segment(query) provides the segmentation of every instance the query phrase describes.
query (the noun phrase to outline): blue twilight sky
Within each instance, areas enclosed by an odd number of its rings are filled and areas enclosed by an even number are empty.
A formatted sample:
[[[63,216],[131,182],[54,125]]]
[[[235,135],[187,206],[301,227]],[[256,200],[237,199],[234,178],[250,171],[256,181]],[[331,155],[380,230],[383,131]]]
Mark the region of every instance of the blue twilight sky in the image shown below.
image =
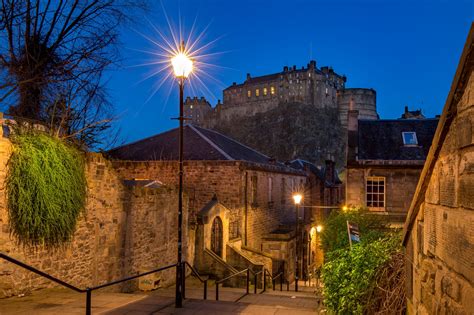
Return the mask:
[[[311,58],[316,60],[318,66],[332,66],[336,72],[347,76],[347,87],[374,88],[377,92],[377,108],[381,118],[399,118],[406,104],[413,109],[421,108],[426,116],[431,117],[441,112],[468,32],[474,17],[474,1],[456,0],[397,1],[393,0],[287,0],[264,1],[260,0],[220,1],[214,0],[163,0],[162,4],[170,18],[177,26],[180,15],[184,31],[190,30],[195,18],[197,30],[201,31],[209,25],[201,43],[206,43],[220,37],[206,52],[215,54],[207,60],[216,66],[210,72],[214,80],[201,76],[209,91],[194,84],[197,96],[206,96],[213,106],[222,96],[222,89],[236,81],[243,82],[248,72],[255,76],[281,71],[284,65],[306,66]],[[169,32],[162,6],[156,0],[157,4],[139,25],[123,30],[123,66],[109,74],[108,86],[118,119],[116,124],[121,130],[121,140],[128,142],[143,138],[177,126],[177,121],[169,119],[178,115],[178,88],[169,81],[153,94],[158,82],[165,74],[160,74],[145,81],[146,76],[156,70],[157,66],[133,67],[153,60],[150,55],[139,50],[156,50],[139,32],[160,41],[151,23],[163,32]],[[187,89],[184,95],[191,95],[191,90]]]

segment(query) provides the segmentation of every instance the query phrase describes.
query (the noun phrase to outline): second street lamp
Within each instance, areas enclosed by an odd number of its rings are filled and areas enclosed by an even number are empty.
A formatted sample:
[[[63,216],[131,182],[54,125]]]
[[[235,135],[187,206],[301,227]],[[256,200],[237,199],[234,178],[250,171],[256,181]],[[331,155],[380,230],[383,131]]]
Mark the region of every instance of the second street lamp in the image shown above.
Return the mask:
[[[295,194],[294,193],[293,198],[295,205],[296,220],[295,225],[295,247],[296,251],[295,256],[295,290],[297,293],[298,289],[298,283],[299,265],[298,252],[299,252],[298,248],[299,242],[298,243],[299,236],[298,232],[299,224],[299,206],[301,202],[302,198],[302,194]]]
[[[184,96],[183,98],[184,90],[184,84],[185,80],[193,70],[193,61],[186,55],[185,51],[184,42],[183,42],[178,53],[170,60],[173,68],[174,73],[178,81],[179,87],[179,156],[179,185],[178,208],[178,247],[176,277],[176,295],[175,306],[178,308],[182,307],[183,277],[184,275],[182,261],[182,232],[183,210],[183,148],[184,144],[183,139],[183,123],[184,119],[183,110]]]

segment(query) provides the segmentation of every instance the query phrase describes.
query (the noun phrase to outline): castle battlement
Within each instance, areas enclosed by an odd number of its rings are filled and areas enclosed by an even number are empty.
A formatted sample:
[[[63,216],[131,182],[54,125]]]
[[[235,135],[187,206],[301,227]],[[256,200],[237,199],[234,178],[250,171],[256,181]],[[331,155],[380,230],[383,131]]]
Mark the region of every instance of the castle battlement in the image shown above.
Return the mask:
[[[185,105],[185,114],[193,119],[193,123],[211,128],[220,120],[228,120],[238,116],[252,116],[258,113],[265,112],[277,107],[280,103],[301,103],[314,105],[315,108],[335,108],[339,110],[342,126],[347,127],[347,111],[351,109],[358,109],[365,119],[377,119],[375,89],[346,89],[345,85],[347,80],[346,76],[337,74],[332,67],[325,66],[318,68],[315,60],[311,60],[307,65],[300,68],[285,66],[281,72],[254,77],[248,72],[245,80],[239,84],[235,82],[223,90],[223,103],[218,103],[213,109],[205,99],[187,98]]]

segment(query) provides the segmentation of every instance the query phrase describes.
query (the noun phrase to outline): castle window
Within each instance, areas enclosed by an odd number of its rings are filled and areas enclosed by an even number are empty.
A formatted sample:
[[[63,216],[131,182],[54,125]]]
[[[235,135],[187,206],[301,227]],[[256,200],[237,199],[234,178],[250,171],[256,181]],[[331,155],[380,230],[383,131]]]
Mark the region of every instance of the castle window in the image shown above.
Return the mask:
[[[263,89],[263,95],[266,96],[268,91],[267,92],[267,88],[265,86]]]
[[[275,93],[275,87],[271,86],[270,91],[271,89],[271,94],[274,95]]]
[[[257,89],[255,90],[255,94],[258,98],[260,94],[260,93],[259,89]]]
[[[250,98],[251,96],[251,90],[248,90],[247,93],[247,97]]]
[[[366,183],[366,202],[367,206],[372,210],[376,210],[383,211],[385,207],[385,177],[368,177]]]
[[[193,105],[190,105],[190,109],[193,109]]]
[[[414,146],[418,145],[416,133],[414,132],[402,132],[402,136],[404,145],[407,146]]]

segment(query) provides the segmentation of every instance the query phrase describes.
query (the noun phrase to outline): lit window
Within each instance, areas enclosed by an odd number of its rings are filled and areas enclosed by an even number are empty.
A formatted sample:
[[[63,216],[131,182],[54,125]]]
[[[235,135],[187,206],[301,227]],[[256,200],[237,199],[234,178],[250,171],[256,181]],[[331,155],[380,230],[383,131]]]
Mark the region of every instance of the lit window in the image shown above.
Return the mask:
[[[368,177],[366,184],[366,198],[367,206],[373,210],[383,210],[385,207],[385,177]]]
[[[416,133],[414,132],[402,132],[402,136],[404,145],[410,146],[411,145],[418,145]]]
[[[251,96],[251,90],[248,90],[247,93],[248,98],[252,97]]]
[[[255,95],[258,97],[259,97],[259,93],[260,95],[259,90],[260,89],[256,89],[255,91]]]
[[[193,105],[190,105],[190,109],[193,109]]]
[[[290,78],[289,83],[292,84],[292,80]]]
[[[264,89],[263,87],[263,95],[266,96],[268,91],[267,90],[266,86]]]
[[[272,85],[270,89],[271,89],[271,94],[274,95],[275,93],[275,89]]]
[[[330,94],[328,92],[328,88],[325,89],[326,95]]]

